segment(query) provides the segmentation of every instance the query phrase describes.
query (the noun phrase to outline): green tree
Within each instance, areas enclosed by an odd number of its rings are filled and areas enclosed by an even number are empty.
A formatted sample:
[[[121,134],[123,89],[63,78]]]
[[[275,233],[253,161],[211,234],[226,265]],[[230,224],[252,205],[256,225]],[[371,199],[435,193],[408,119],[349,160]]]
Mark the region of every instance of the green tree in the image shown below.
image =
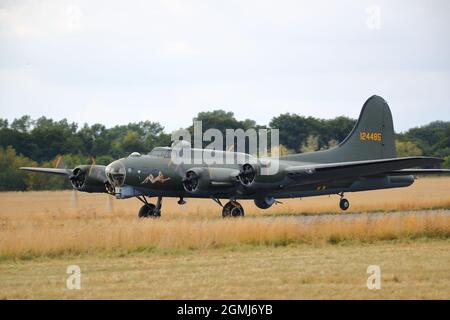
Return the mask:
[[[8,128],[9,124],[8,120],[6,119],[0,118],[0,129]]]
[[[321,120],[321,125],[319,126],[319,130],[318,134],[320,135],[321,139],[319,143],[320,148],[322,148],[330,146],[330,141],[334,141],[338,143],[344,140],[351,131],[356,124],[356,120],[344,116],[340,116],[333,119],[327,120]]]
[[[35,152],[35,146],[31,142],[30,134],[26,132],[22,132],[6,127],[0,129],[0,147],[5,148],[9,146],[13,146],[17,152],[17,153],[21,154],[30,158],[34,158]]]
[[[397,154],[398,157],[419,156],[423,154],[422,150],[414,143],[410,141],[400,141],[396,140],[396,144]]]
[[[77,136],[79,137],[83,144],[87,154],[94,156],[110,154],[111,152],[111,140],[108,136],[108,130],[104,125],[100,124],[94,124],[90,127],[88,124],[84,124],[84,126],[78,131]]]
[[[307,138],[311,135],[317,137],[317,145],[318,149],[325,149],[329,147],[329,143],[334,141],[339,142],[343,140],[350,132],[356,122],[355,120],[342,116],[329,120],[319,119],[312,117],[306,117],[295,114],[286,113],[273,118],[269,124],[270,127],[279,129],[280,133],[280,142],[289,148],[300,152],[303,147],[308,144]]]
[[[18,191],[22,191],[27,190],[29,176],[24,172],[19,170],[20,167],[25,166],[36,166],[37,163],[27,158],[17,154],[12,146],[9,146],[5,148],[0,148],[0,191],[14,190]]]
[[[202,126],[203,132],[211,128],[219,129],[224,135],[226,129],[236,129],[240,128],[245,130],[256,126],[254,120],[247,119],[243,121],[238,121],[235,117],[233,112],[227,112],[223,110],[212,110],[214,111],[201,112],[192,120],[197,121],[202,121]],[[189,129],[193,130],[192,125]]]
[[[103,155],[95,158],[96,164],[101,165],[107,165],[114,161],[115,160],[112,156],[108,155]]]
[[[328,144],[326,149],[334,148],[334,147],[338,146],[339,142],[337,140],[333,139],[332,139],[328,141]]]
[[[307,138],[305,143],[300,148],[302,153],[317,151],[319,147],[318,142],[318,136],[310,135]]]
[[[223,110],[212,110],[214,111],[200,112],[192,121],[202,121],[202,133],[209,129],[218,129],[222,134],[224,138],[223,145],[224,150],[226,146],[226,130],[231,129],[235,130],[237,129],[241,129],[245,130],[256,127],[255,121],[248,119],[241,121],[236,119],[233,112],[227,112]],[[192,124],[188,129],[192,135],[194,132],[194,128]],[[206,147],[210,142],[206,141],[203,143],[203,147]]]
[[[294,114],[286,113],[273,118],[269,124],[269,127],[279,129],[280,139],[280,143],[284,145],[288,148],[296,151],[300,151],[302,145],[307,142],[306,141],[309,134],[317,135],[319,123],[316,119],[311,118],[307,118],[299,115]]]
[[[442,166],[445,168],[450,168],[450,156],[448,156],[444,158],[444,162]]]
[[[35,160],[40,161],[44,161],[52,159],[59,154],[75,153],[85,154],[86,152],[83,142],[80,138],[75,135],[77,131],[77,123],[70,123],[65,119],[58,121],[54,121],[51,119],[45,117],[41,117],[34,122],[34,126],[30,133],[34,151],[31,157]]]
[[[404,133],[398,135],[398,139],[401,141],[410,141],[417,145],[422,150],[424,155],[429,156],[445,157],[450,155],[450,121],[434,121],[427,125],[410,129]]]
[[[143,142],[138,133],[138,132],[132,130],[128,130],[126,134],[119,139],[115,145],[115,147],[118,151],[124,155],[134,152],[140,152],[144,151],[144,146]]]
[[[284,146],[285,145],[279,144],[279,146],[274,146],[270,151],[268,155],[273,155],[278,154],[278,156],[282,156],[291,154],[295,153],[294,150],[289,149]]]
[[[11,124],[11,129],[21,132],[28,132],[31,127],[33,123],[29,115],[25,115],[20,118],[16,119],[15,118]]]

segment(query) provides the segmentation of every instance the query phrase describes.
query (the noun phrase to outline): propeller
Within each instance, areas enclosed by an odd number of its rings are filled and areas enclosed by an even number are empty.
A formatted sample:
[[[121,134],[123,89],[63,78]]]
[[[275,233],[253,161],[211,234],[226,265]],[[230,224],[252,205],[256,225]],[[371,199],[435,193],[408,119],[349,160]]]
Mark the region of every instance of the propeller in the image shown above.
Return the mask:
[[[78,194],[77,190],[83,187],[88,177],[95,173],[95,169],[96,161],[95,157],[91,156],[90,159],[91,164],[87,170],[79,167],[72,170],[68,169],[65,163],[62,155],[58,155],[55,161],[55,168],[62,169],[66,169],[68,172],[69,179],[72,185],[72,191],[70,201],[70,205],[73,209],[78,207]],[[106,207],[109,212],[113,212],[113,207],[112,200],[110,196],[111,192],[108,189],[108,185],[105,186],[108,192],[107,198]]]
[[[243,165],[241,170],[239,173],[238,177],[242,184],[247,186],[251,184],[254,180],[256,176],[256,171],[254,167],[250,164],[249,165],[248,163]]]
[[[79,168],[77,168],[73,170],[73,173],[69,178],[74,188],[78,189],[79,188],[83,187],[86,178],[86,174]],[[90,168],[88,175],[90,175],[91,170]]]
[[[69,177],[70,180],[73,186],[73,187],[77,189],[82,188],[85,183],[87,177],[90,177],[96,164],[96,160],[94,156],[90,156],[91,163],[87,172],[81,168],[75,168],[72,172],[72,173]],[[60,160],[59,159],[62,159],[62,156],[58,159],[58,162],[58,163],[62,163],[64,166],[64,161]]]
[[[186,190],[187,191],[192,192],[196,190],[198,186],[199,182],[199,178],[197,174],[193,171],[190,171],[186,172],[185,176],[182,180],[183,185]]]
[[[65,163],[62,155],[58,155],[55,160],[55,162],[54,167],[60,169],[64,169],[68,170],[69,174],[69,180],[71,181],[72,187],[72,191],[70,199],[70,207],[73,208],[77,208],[78,206],[78,194],[76,188],[75,190],[73,179],[75,179],[74,171],[68,169],[66,164]]]

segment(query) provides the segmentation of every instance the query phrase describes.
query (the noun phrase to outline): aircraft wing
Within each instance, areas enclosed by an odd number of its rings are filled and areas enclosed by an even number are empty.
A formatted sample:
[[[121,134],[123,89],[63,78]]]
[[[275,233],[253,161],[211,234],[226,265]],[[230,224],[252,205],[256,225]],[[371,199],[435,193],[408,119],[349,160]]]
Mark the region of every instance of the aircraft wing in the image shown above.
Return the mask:
[[[72,185],[76,190],[86,192],[96,192],[101,193],[108,192],[108,193],[112,192],[111,189],[106,189],[107,181],[105,173],[105,166],[101,165],[79,165],[75,169],[53,168],[25,167],[18,168],[21,170],[32,172],[65,176],[69,179]]]
[[[72,174],[72,170],[71,169],[55,168],[47,168],[29,167],[21,167],[18,169],[26,171],[43,173],[59,175],[66,175],[68,176]]]
[[[431,157],[406,157],[402,158],[382,159],[372,160],[356,161],[335,163],[317,164],[311,164],[296,166],[291,166],[285,169],[287,176],[293,179],[305,181],[305,183],[343,179],[380,174],[386,174],[413,167],[435,165],[444,161],[442,159]],[[406,173],[416,169],[410,169],[407,171],[399,171]],[[420,169],[421,173],[427,170]],[[416,170],[416,175],[419,171]]]

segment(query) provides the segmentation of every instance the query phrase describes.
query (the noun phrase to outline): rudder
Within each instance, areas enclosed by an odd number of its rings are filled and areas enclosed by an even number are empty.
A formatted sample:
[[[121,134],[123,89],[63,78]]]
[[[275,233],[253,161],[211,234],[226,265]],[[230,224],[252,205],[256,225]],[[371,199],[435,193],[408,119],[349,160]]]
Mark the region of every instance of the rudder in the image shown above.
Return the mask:
[[[388,105],[382,97],[374,95],[367,100],[364,104],[357,122],[350,133],[339,145],[335,150],[329,150],[339,153],[347,161],[351,161],[377,159],[397,158],[395,143],[395,134],[393,126],[392,114]]]

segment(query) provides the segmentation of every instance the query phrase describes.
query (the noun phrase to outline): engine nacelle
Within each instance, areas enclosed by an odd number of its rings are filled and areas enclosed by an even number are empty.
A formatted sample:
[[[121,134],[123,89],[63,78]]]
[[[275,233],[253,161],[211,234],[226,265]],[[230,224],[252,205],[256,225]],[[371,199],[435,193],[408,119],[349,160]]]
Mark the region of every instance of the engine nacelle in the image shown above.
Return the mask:
[[[267,209],[271,207],[276,201],[277,200],[273,197],[264,197],[266,198],[256,199],[254,201],[255,204],[258,208],[263,209]]]
[[[88,192],[107,192],[109,184],[106,177],[105,170],[106,166],[100,165],[82,165],[77,167],[73,170],[72,174],[69,178],[73,187],[79,191]]]
[[[227,168],[192,168],[187,171],[184,178],[182,183],[185,190],[190,193],[195,193],[201,191],[208,191],[211,187],[215,185],[226,186],[231,186],[235,183],[238,178],[239,170]]]
[[[192,168],[187,171],[184,178],[183,177],[182,183],[185,190],[186,191],[190,193],[196,193],[209,187],[210,183],[209,177],[204,168]]]

